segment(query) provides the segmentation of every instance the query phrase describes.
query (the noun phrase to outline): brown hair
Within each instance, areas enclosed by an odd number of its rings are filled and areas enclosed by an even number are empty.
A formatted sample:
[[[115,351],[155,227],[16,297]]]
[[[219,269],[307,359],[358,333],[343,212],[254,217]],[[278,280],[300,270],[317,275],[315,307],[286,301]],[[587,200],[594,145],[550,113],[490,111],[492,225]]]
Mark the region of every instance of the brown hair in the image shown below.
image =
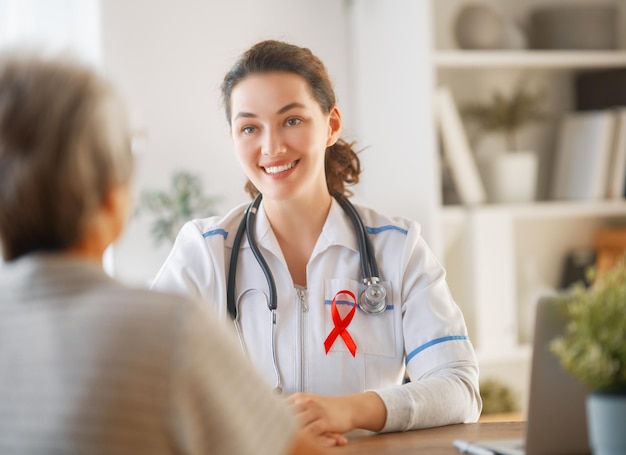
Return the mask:
[[[129,129],[121,102],[109,84],[91,70],[69,57],[44,57],[28,52],[11,51],[0,55],[0,234],[5,260],[11,260],[33,251],[62,250],[74,246],[82,240],[87,222],[102,202],[106,192],[115,185],[129,183],[132,172],[132,159]]]
[[[227,121],[231,125],[231,96],[233,88],[250,74],[259,74],[275,72],[291,73],[296,74],[304,78],[309,86],[315,98],[324,112],[329,113],[336,104],[336,99],[333,87],[323,62],[308,49],[284,42],[272,40],[266,40],[256,44],[245,52],[225,76],[222,85],[222,95]],[[330,193],[337,192],[341,194],[351,195],[350,191],[346,189],[346,185],[353,185],[358,183],[361,170],[360,161],[353,148],[354,142],[349,143],[340,138],[336,143],[326,149],[325,160],[325,171],[328,189]],[[259,193],[258,189],[248,180],[245,188],[252,198]]]

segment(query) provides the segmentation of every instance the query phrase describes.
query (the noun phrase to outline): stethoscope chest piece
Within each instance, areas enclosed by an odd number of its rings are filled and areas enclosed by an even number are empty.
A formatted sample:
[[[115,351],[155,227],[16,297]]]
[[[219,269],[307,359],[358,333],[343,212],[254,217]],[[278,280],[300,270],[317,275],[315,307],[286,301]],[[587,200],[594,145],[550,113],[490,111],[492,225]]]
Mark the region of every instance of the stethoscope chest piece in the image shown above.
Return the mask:
[[[361,294],[358,306],[363,311],[370,314],[378,314],[382,312],[387,308],[386,299],[387,292],[384,286],[379,283],[378,279],[374,278],[365,281],[367,287]]]

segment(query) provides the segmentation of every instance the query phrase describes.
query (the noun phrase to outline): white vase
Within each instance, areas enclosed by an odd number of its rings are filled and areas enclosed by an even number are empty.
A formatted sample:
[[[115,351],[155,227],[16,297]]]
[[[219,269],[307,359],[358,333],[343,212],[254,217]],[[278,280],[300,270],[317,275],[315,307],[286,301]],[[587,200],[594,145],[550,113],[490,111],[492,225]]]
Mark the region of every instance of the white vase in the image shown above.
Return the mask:
[[[531,151],[515,151],[501,153],[484,157],[480,165],[488,201],[492,203],[511,203],[530,202],[535,200],[537,180],[538,162],[536,154]]]
[[[586,402],[588,434],[592,453],[595,455],[621,455],[626,454],[626,433],[625,429],[626,415],[626,394],[605,394],[593,393],[588,395]]]
[[[502,47],[503,41],[503,20],[493,7],[485,3],[473,3],[462,7],[457,14],[454,25],[454,35],[460,49],[497,49]]]

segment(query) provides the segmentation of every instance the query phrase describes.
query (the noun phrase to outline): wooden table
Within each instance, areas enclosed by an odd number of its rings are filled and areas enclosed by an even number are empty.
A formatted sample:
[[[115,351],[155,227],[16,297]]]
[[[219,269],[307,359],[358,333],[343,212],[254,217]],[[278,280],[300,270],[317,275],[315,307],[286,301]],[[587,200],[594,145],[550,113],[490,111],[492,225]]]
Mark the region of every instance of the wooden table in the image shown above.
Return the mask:
[[[487,422],[453,425],[428,429],[396,433],[391,433],[368,436],[350,440],[346,446],[333,448],[331,452],[338,455],[355,454],[398,455],[402,454],[459,455],[458,451],[454,448],[452,442],[456,439],[471,441],[490,439],[510,439],[523,437],[525,422]]]

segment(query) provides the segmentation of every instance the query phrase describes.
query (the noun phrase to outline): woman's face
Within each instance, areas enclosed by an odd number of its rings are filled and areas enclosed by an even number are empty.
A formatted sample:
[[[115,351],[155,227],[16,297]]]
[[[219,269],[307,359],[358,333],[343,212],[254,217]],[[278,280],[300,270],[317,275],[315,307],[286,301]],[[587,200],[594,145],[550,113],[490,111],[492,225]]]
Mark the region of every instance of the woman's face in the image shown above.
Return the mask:
[[[341,116],[336,106],[327,115],[314,97],[305,79],[298,75],[290,73],[251,74],[234,86],[231,95],[232,116],[231,121],[231,135],[237,157],[247,176],[266,199],[285,200],[327,192],[324,163],[325,149],[337,141],[341,127]]]

